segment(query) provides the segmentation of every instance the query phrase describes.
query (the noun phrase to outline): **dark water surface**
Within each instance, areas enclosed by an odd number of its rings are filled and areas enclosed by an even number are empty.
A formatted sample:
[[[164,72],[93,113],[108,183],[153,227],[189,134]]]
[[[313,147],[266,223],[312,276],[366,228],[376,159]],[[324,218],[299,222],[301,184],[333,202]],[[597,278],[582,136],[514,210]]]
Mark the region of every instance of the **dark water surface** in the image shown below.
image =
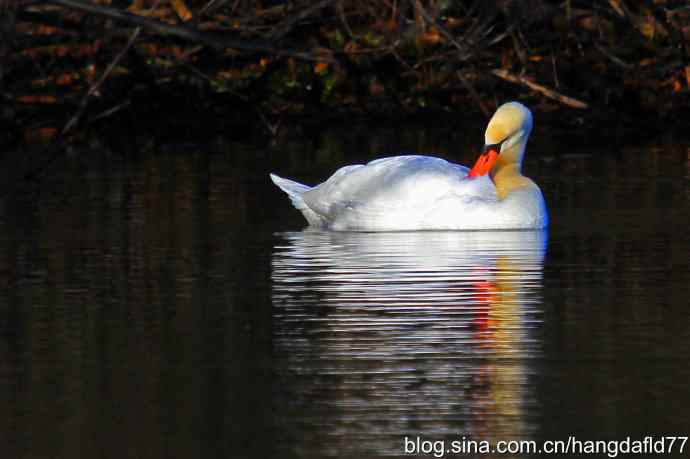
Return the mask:
[[[363,128],[325,132],[275,145],[212,139],[200,146],[168,146],[126,155],[101,147],[67,158],[31,197],[4,199],[0,221],[0,449],[6,458],[160,458],[165,457],[250,458],[403,456],[404,437],[451,441],[464,437],[482,440],[620,439],[645,435],[690,435],[690,149],[687,142],[662,139],[643,146],[597,147],[535,135],[524,168],[543,188],[553,223],[547,232],[468,232],[335,233],[302,230],[302,218],[266,177],[270,170],[311,184],[345,164],[370,160],[379,153],[426,150],[466,164],[480,138],[464,139],[443,129],[409,127],[405,129]]]

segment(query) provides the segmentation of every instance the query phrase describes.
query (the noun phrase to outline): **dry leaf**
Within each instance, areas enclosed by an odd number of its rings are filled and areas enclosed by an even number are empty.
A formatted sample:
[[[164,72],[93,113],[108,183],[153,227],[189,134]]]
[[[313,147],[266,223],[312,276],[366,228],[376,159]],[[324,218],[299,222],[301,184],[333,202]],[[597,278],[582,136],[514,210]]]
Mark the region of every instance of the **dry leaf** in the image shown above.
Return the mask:
[[[184,2],[183,0],[169,0],[175,12],[180,19],[184,22],[190,21],[193,17],[191,12]]]
[[[55,55],[58,57],[63,57],[67,55],[69,51],[69,46],[65,45],[59,45],[55,47]]]
[[[60,30],[58,28],[42,24],[37,28],[36,33],[36,35],[50,35],[58,33]]]
[[[344,49],[345,53],[349,54],[357,52],[359,49],[359,45],[354,41],[350,41],[345,45]]]
[[[133,13],[137,13],[144,9],[145,1],[146,0],[134,0],[131,5],[127,8],[127,10]]]
[[[438,30],[436,27],[432,27],[427,31],[421,34],[419,34],[417,39],[419,43],[427,45],[434,45],[439,43],[443,40]]]
[[[625,13],[620,4],[620,0],[609,0],[609,3],[618,16],[623,17],[625,17]]]
[[[448,29],[453,29],[462,26],[465,21],[452,17],[450,17],[446,19],[445,23],[445,27]]]
[[[390,20],[378,20],[373,24],[372,28],[382,31],[389,31],[387,32],[394,31],[397,27],[397,21],[393,19],[388,19]]]
[[[84,68],[82,72],[84,76],[88,82],[94,82],[97,75],[96,72],[96,68],[94,64],[91,64]]]
[[[36,143],[48,143],[56,137],[58,132],[57,128],[53,127],[43,127],[41,128],[33,129],[29,128],[24,131],[24,138],[25,142],[29,144]]]
[[[369,91],[371,95],[376,96],[383,94],[385,92],[385,88],[376,78],[372,78],[369,83]]]
[[[56,97],[51,95],[28,95],[26,96],[19,96],[17,99],[19,102],[27,104],[45,104],[43,105],[55,104],[57,101]]]
[[[75,79],[73,74],[69,73],[63,73],[56,78],[55,82],[57,85],[64,86],[72,84],[73,80]]]

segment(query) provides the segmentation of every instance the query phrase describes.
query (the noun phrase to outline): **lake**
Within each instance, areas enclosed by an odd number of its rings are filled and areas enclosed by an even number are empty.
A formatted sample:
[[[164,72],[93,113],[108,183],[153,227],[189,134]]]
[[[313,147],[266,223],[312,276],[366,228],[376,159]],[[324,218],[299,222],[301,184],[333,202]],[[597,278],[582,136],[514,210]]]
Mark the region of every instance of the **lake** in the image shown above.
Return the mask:
[[[463,164],[471,163],[483,138],[480,121],[467,138],[448,127],[428,125],[379,126],[362,123],[325,130],[310,129],[275,141],[229,134],[189,142],[97,141],[55,162],[41,181],[1,200],[0,233],[0,448],[8,458],[236,457],[240,458],[403,457],[407,441],[499,440],[617,440],[690,435],[690,141],[669,137],[636,143],[619,138],[607,145],[587,138],[551,136],[538,126],[529,145],[524,171],[542,187],[552,219],[548,231],[351,233],[304,230],[304,219],[268,178],[269,171],[313,185],[341,166],[401,152],[432,153]]]

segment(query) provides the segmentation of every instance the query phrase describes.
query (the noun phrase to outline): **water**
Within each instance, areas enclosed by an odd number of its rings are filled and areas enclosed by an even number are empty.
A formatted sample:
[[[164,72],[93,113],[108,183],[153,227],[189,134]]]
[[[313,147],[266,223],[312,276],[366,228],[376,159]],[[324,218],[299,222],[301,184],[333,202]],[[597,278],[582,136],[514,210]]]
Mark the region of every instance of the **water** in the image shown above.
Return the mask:
[[[473,142],[441,127],[384,128],[355,126],[347,131],[325,131],[267,146],[262,140],[235,142],[220,137],[198,145],[159,145],[138,151],[112,151],[107,142],[58,162],[39,186],[2,201],[0,226],[0,446],[6,458],[72,457],[398,457],[404,454],[404,437],[451,441],[464,437],[482,440],[622,439],[629,435],[690,435],[690,301],[690,149],[687,142],[665,138],[639,146],[598,146],[536,134],[530,145],[525,171],[541,185],[552,215],[548,232],[468,232],[334,233],[302,230],[302,218],[266,177],[269,170],[312,183],[344,164],[367,160],[377,152],[428,151],[465,163],[471,162]]]

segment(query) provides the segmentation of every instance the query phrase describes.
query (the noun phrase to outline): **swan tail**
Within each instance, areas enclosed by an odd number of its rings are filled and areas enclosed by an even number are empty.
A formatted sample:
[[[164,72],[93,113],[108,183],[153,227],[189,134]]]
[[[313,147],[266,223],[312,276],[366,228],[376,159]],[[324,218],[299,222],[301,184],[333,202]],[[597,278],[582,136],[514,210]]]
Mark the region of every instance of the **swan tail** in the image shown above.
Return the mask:
[[[322,226],[323,222],[323,218],[314,212],[305,202],[302,196],[303,193],[312,189],[311,187],[291,180],[282,178],[274,174],[270,174],[270,177],[274,184],[287,194],[295,208],[300,210],[311,226]]]

